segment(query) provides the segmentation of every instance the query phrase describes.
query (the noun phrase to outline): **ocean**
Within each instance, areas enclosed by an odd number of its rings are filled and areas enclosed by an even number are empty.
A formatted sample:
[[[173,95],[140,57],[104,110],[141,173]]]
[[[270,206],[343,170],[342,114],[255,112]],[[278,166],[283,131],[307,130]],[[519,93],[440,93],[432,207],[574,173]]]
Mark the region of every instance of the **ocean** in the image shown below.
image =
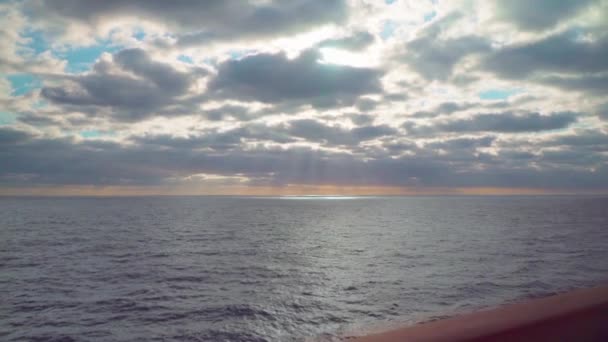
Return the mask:
[[[433,196],[427,197],[289,197],[285,198],[223,197],[46,198],[0,198],[0,341],[274,341],[331,340],[383,326],[434,319],[482,308],[602,283],[608,278],[608,196]]]

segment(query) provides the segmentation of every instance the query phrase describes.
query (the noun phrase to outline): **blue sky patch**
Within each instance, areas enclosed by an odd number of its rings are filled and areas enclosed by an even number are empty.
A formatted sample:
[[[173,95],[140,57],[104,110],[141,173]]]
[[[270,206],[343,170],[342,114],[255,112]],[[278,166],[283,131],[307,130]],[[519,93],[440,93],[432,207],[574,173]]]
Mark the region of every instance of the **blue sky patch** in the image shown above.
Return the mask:
[[[193,64],[193,61],[191,57],[189,56],[184,55],[180,55],[176,58],[180,61],[185,62],[183,63]]]
[[[40,80],[33,75],[24,73],[18,74],[12,74],[7,76],[7,78],[11,84],[12,91],[11,94],[13,96],[21,96],[29,92],[34,89],[40,88],[41,84]]]
[[[397,0],[385,0],[385,3],[390,5],[391,4],[395,3]]]
[[[16,115],[8,112],[4,112],[0,111],[0,126],[5,125],[10,125],[16,122]]]
[[[83,47],[67,47],[64,49],[56,50],[51,48],[41,31],[36,31],[28,30],[21,36],[27,40],[27,43],[21,45],[20,55],[37,55],[51,49],[54,56],[67,62],[66,71],[74,73],[86,71],[103,52],[108,52],[112,53],[121,49],[121,46],[112,45],[109,41],[103,41],[95,45]],[[142,33],[136,32],[133,36],[137,36],[138,34],[145,35],[142,30]]]
[[[81,131],[79,134],[84,138],[93,138],[98,137],[101,135],[99,131],[95,130],[84,130],[86,131]]]
[[[393,21],[392,20],[388,20],[384,22],[382,30],[379,35],[385,40],[393,36],[394,34],[395,29],[397,28],[397,24]]]
[[[67,61],[66,72],[75,73],[83,72],[89,69],[92,64],[105,52],[114,53],[122,48],[119,46],[113,46],[108,42],[104,42],[96,45],[85,47],[72,47],[65,50],[66,51],[54,52],[57,57]]]
[[[491,89],[489,90],[483,91],[479,93],[479,98],[482,100],[505,100],[519,92],[517,90],[509,89]]]
[[[21,36],[29,41],[24,44],[20,44],[21,49],[20,52],[23,55],[27,55],[32,54],[36,55],[44,52],[49,49],[49,46],[43,35],[41,31],[36,31],[28,30]]]
[[[132,36],[134,38],[139,41],[143,41],[145,39],[146,35],[146,34],[142,29],[138,29],[137,31],[136,29]]]
[[[433,11],[430,12],[425,14],[424,17],[424,21],[426,22],[430,21],[437,16],[437,12],[433,10]]]
[[[233,50],[229,51],[229,54],[232,59],[239,59],[244,57],[250,54],[252,54],[256,52],[256,50],[248,49],[244,49],[240,50]]]
[[[84,138],[96,138],[104,136],[111,136],[115,134],[112,132],[107,132],[95,130],[84,130],[79,132],[79,135]]]

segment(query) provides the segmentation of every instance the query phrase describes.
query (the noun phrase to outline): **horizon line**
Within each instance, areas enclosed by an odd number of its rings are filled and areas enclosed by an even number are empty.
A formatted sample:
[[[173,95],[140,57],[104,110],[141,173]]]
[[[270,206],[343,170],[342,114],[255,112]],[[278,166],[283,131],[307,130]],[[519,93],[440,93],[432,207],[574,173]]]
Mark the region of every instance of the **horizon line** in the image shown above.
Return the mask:
[[[111,186],[70,186],[56,187],[0,188],[0,197],[265,197],[269,198],[276,197],[406,197],[429,196],[516,196],[520,195],[539,196],[570,195],[608,195],[608,189],[554,189],[532,188],[480,187],[400,187],[348,186],[329,186],[290,185],[283,187],[221,187],[210,189],[194,189],[130,186],[123,187]]]

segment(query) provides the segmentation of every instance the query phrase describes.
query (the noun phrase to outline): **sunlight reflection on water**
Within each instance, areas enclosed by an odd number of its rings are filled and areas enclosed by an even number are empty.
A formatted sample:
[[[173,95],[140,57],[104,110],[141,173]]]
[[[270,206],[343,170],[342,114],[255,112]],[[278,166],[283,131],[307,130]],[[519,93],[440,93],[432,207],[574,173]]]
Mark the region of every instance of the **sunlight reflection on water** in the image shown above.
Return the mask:
[[[281,199],[302,200],[345,200],[360,199],[364,198],[368,199],[374,197],[370,197],[364,196],[366,197],[358,196],[337,196],[339,195],[331,196],[310,195],[308,196],[283,196],[277,197]]]

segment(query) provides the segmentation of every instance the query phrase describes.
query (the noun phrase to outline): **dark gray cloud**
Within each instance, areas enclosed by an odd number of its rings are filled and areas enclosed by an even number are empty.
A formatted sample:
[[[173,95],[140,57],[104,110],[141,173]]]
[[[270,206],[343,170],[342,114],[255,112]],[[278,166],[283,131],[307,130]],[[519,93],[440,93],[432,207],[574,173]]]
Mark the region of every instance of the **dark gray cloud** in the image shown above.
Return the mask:
[[[445,102],[444,102],[439,105],[433,109],[429,111],[419,111],[412,114],[411,116],[415,118],[430,118],[445,114],[447,115],[466,110],[480,106],[480,104],[470,103]]]
[[[177,98],[186,94],[193,81],[198,77],[204,77],[207,71],[197,68],[193,68],[188,72],[181,72],[167,64],[151,60],[144,50],[138,49],[129,49],[121,51],[114,55],[113,63],[125,73],[118,74],[109,72],[113,67],[108,61],[99,61],[93,68],[93,72],[74,76],[70,75],[63,76],[64,84],[57,86],[46,86],[41,89],[42,97],[56,104],[63,105],[72,109],[81,110],[86,113],[96,113],[95,107],[107,108],[111,109],[112,118],[123,121],[136,121],[146,118],[165,107],[176,102]]]
[[[471,35],[454,38],[442,38],[440,34],[457,22],[463,16],[459,13],[453,13],[430,25],[424,30],[413,40],[407,43],[403,52],[397,55],[397,59],[405,62],[413,69],[426,79],[433,80],[448,80],[452,75],[454,66],[465,57],[474,54],[482,53],[490,51],[490,42],[484,37]]]
[[[272,54],[260,54],[248,56],[238,60],[230,60],[219,65],[217,75],[211,79],[208,86],[210,93],[218,97],[274,103],[289,101],[326,107],[339,104],[352,104],[360,95],[381,92],[382,88],[379,79],[383,73],[379,70],[368,68],[357,68],[348,66],[324,64],[318,62],[320,56],[316,50],[308,50],[296,58],[290,60],[284,53]]]
[[[387,125],[369,126],[361,126],[350,130],[339,126],[329,126],[315,120],[309,119],[302,119],[300,120],[294,120],[289,122],[286,131],[291,135],[311,141],[324,143],[332,145],[355,145],[363,141],[375,139],[380,137],[393,135],[397,134],[397,130]]]
[[[497,15],[501,18],[512,22],[522,29],[527,30],[541,30],[550,28],[556,25],[563,20],[573,16],[578,12],[593,3],[598,1],[592,0],[562,0],[558,1],[550,0],[537,0],[533,1],[525,0],[501,0],[496,2]]]
[[[525,80],[566,90],[579,91],[591,96],[603,96],[608,89],[608,35],[604,32],[595,35],[591,40],[583,37],[584,30],[567,30],[535,41],[519,44],[498,49],[484,57],[481,63],[483,69],[490,71],[503,78],[515,80]]]
[[[512,100],[506,100],[494,102],[453,102],[453,101],[441,103],[431,110],[427,110],[415,112],[410,116],[413,118],[434,118],[443,115],[449,115],[473,109],[480,111],[494,110],[498,109],[503,110],[508,109],[512,110],[516,109],[521,105],[538,99],[537,97],[531,96],[519,96]]]
[[[440,114],[435,112],[429,111],[418,111],[411,114],[409,115],[413,118],[418,118],[416,119],[423,118],[431,118],[435,117],[439,115]]]
[[[357,101],[356,104],[357,109],[362,112],[367,112],[371,111],[376,108],[379,102],[371,99],[366,98],[362,98]]]
[[[163,148],[186,148],[194,150],[204,150],[225,151],[241,148],[243,144],[248,142],[257,143],[265,142],[286,143],[300,141],[316,142],[326,146],[338,146],[356,148],[359,143],[379,138],[393,136],[398,134],[398,130],[386,125],[371,125],[361,126],[350,129],[340,126],[331,126],[319,121],[311,119],[290,120],[287,124],[271,125],[256,123],[249,123],[236,128],[226,130],[212,129],[197,132],[185,137],[177,137],[169,135],[155,135],[133,136],[130,141],[141,144]]]
[[[27,111],[23,111],[25,112],[21,112],[17,119],[21,122],[26,124],[37,127],[47,127],[57,125],[58,121],[54,118],[47,115],[41,115],[35,112]]]
[[[365,114],[352,113],[350,114],[346,114],[345,117],[346,117],[356,125],[360,126],[361,125],[367,125],[371,124],[374,120],[374,116]]]
[[[537,132],[565,128],[577,121],[579,114],[571,112],[560,112],[549,115],[542,115],[538,113],[533,113],[517,114],[509,112],[502,113],[483,114],[464,119],[439,120],[431,124],[425,124],[421,125],[410,121],[405,122],[403,126],[410,134],[417,134],[426,135],[441,132],[465,133],[468,132],[495,132],[508,133]]]
[[[403,93],[387,93],[383,94],[383,100],[385,101],[389,101],[389,102],[393,101],[395,102],[404,101],[408,99],[408,95]]]
[[[558,147],[565,147],[571,149],[578,149],[580,153],[584,154],[589,151],[600,152],[604,152],[608,151],[608,134],[595,130],[585,130],[583,131],[577,131],[576,134],[563,135],[554,137],[553,138],[541,141],[538,145],[541,147],[549,147],[553,148]]]
[[[484,103],[482,107],[489,108],[497,108],[501,109],[508,108],[516,108],[521,105],[535,101],[541,99],[541,98],[537,96],[527,95],[522,96],[517,96],[514,98],[510,98],[509,100],[505,100],[496,102]]]
[[[597,110],[597,115],[598,115],[600,119],[608,121],[608,102],[607,102],[597,106],[596,112]]]
[[[31,135],[23,131],[18,130],[8,127],[4,127],[0,126],[0,146],[8,146],[15,145],[28,140],[31,138]]]
[[[566,149],[552,150],[544,150],[539,158],[543,163],[550,164],[556,164],[571,165],[576,164],[580,165],[595,166],[602,158],[600,153],[588,150],[583,153],[578,149],[574,149],[564,148]]]
[[[410,140],[405,140],[401,139],[399,140],[387,140],[383,142],[382,146],[387,149],[390,155],[398,155],[404,152],[408,152],[420,150],[414,141]]]
[[[475,149],[479,147],[488,147],[492,145],[496,139],[494,136],[481,136],[483,137],[465,138],[459,138],[444,140],[430,143],[424,146],[427,147],[442,149]]]
[[[114,55],[114,60],[123,70],[132,72],[133,74],[153,83],[160,89],[170,94],[182,94],[187,90],[191,83],[191,79],[188,74],[176,70],[168,64],[152,61],[146,52],[141,49],[125,49]]]
[[[180,149],[203,150],[225,151],[233,149],[237,147],[241,144],[241,136],[232,132],[224,132],[210,131],[200,135],[183,137],[177,137],[165,134],[161,135],[149,135],[132,137],[132,141],[142,145],[146,145],[153,148],[164,149]]]
[[[464,57],[468,55],[482,52],[489,51],[489,44],[485,38],[473,36],[442,40],[434,36],[416,38],[407,44],[407,51],[403,57],[403,60],[424,77],[431,80],[445,80],[451,77],[454,66]]]
[[[371,33],[363,31],[359,31],[361,32],[356,32],[349,36],[344,37],[340,38],[328,39],[321,42],[317,45],[320,48],[333,48],[350,50],[357,51],[363,50],[369,46],[374,42],[375,38]]]
[[[577,121],[577,114],[572,112],[560,112],[549,115],[542,115],[538,113],[528,113],[523,115],[519,115],[511,113],[489,114],[479,115],[469,119],[453,120],[438,125],[439,130],[450,132],[473,132],[477,131],[500,132],[512,133],[525,132],[537,132],[547,130],[562,129]]]
[[[558,75],[544,76],[533,79],[536,82],[550,86],[566,90],[578,91],[590,96],[605,96],[608,92],[608,72],[597,74],[588,74],[577,76],[562,76]]]
[[[284,1],[280,0],[257,2],[242,0],[229,1],[217,0],[184,0],[176,1],[154,0],[121,0],[87,1],[59,0],[40,0],[26,2],[26,12],[35,19],[56,24],[51,28],[60,32],[66,27],[65,22],[73,21],[87,25],[97,25],[121,18],[142,18],[171,26],[174,33],[181,33],[177,36],[180,43],[185,45],[207,43],[211,41],[230,39],[272,37],[304,31],[325,23],[342,23],[348,15],[346,3],[342,0],[313,1],[305,0]]]
[[[605,154],[608,150],[608,135],[601,131],[592,129],[581,129],[566,134],[554,135],[540,139],[532,138],[526,141],[520,140],[500,140],[499,146],[498,157],[502,165],[508,165],[513,168],[524,163],[530,163],[541,169],[551,170],[557,173],[564,173],[566,168],[573,170],[590,170],[591,173],[596,172],[603,173],[608,172],[608,161]],[[589,179],[581,180],[581,186],[589,185]],[[598,183],[598,188],[606,188]],[[546,180],[539,180],[539,182],[546,182]],[[563,181],[570,183],[568,179]]]
[[[138,153],[134,150],[129,151],[117,144],[96,142],[78,143],[69,138],[43,139],[32,138],[19,144],[12,145],[8,148],[0,149],[0,159],[4,160],[0,168],[0,183],[29,186],[39,184],[59,185],[64,184],[78,184],[97,185],[110,184],[121,185],[128,184],[157,184],[173,174],[154,164],[150,157],[150,153]],[[157,164],[162,163],[162,158],[171,159],[171,157],[156,152]],[[22,174],[25,181],[20,183],[13,178]]]
[[[237,140],[229,135],[213,139],[204,136],[222,133],[210,131],[184,138],[161,136],[146,136],[132,139],[132,144],[127,145],[98,141],[77,141],[65,138],[38,138],[30,134],[12,129],[0,129],[0,159],[0,183],[15,185],[54,184],[123,185],[151,185],[164,184],[180,177],[201,173],[209,173],[227,176],[239,174],[251,177],[265,177],[273,184],[312,184],[409,185],[414,184],[426,186],[492,186],[558,188],[603,188],[608,180],[608,170],[605,166],[606,158],[599,154],[580,153],[585,149],[579,148],[575,154],[566,147],[560,152],[555,150],[518,159],[474,153],[474,147],[492,144],[489,137],[468,140],[446,142],[447,153],[438,154],[430,150],[421,149],[411,142],[391,143],[394,151],[407,151],[415,153],[397,157],[380,156],[364,160],[346,153],[334,153],[304,148],[275,148],[257,147],[239,148]],[[581,167],[581,162],[595,166],[593,171]],[[535,167],[528,166],[529,157],[535,158]]]
[[[461,111],[467,110],[471,108],[473,108],[478,105],[477,104],[469,103],[467,103],[445,102],[439,105],[435,110],[435,112],[443,114],[450,114]]]
[[[243,122],[254,120],[263,116],[273,114],[275,113],[273,109],[267,109],[253,110],[246,106],[238,105],[233,105],[227,104],[216,108],[204,110],[202,114],[205,118],[211,121],[226,121],[232,119]]]
[[[510,46],[497,50],[485,58],[482,63],[483,67],[503,77],[515,79],[530,78],[539,74],[548,72],[577,74],[607,72],[608,68],[608,35],[604,35],[593,41],[588,41],[581,39],[580,34],[574,31],[569,31],[553,35],[540,40],[520,45]]]

